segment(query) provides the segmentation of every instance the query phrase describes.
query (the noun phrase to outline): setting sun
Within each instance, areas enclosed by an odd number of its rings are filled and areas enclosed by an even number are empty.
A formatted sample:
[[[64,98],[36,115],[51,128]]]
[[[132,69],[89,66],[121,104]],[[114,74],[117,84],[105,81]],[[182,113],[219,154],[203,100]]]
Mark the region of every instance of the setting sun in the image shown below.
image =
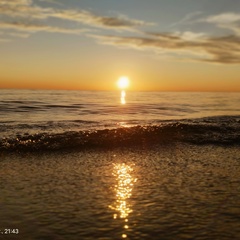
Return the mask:
[[[129,85],[129,81],[128,77],[124,76],[122,77],[120,77],[117,83],[117,84],[120,89],[124,89],[128,87]]]

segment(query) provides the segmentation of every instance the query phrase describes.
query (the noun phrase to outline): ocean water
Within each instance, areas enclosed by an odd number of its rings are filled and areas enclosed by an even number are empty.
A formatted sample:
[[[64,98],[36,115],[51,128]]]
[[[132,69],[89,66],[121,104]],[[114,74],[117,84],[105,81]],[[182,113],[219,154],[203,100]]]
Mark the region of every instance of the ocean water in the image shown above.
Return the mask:
[[[0,90],[0,239],[49,240],[116,240],[120,239],[141,240],[231,240],[240,239],[240,93],[180,93],[126,92],[125,99],[121,99],[121,92],[42,91],[32,90]]]
[[[12,150],[16,149],[25,150],[74,148],[85,148],[91,146],[107,146],[127,144],[137,144],[146,141],[150,142],[167,141],[188,141],[198,143],[210,142],[227,143],[239,143],[240,103],[240,93],[179,93],[157,92],[126,92],[125,104],[121,104],[120,92],[110,92],[56,91],[18,90],[0,90],[0,149]]]
[[[226,146],[206,144],[202,145],[175,142],[171,144],[157,146],[129,147],[110,149],[94,149],[78,151],[58,151],[30,153],[25,152],[17,153],[0,154],[0,185],[1,189],[0,200],[1,207],[0,212],[0,239],[49,240],[96,240],[116,240],[120,239],[141,240],[193,240],[235,240],[240,239],[240,179],[240,146]],[[7,230],[12,228],[12,234]]]

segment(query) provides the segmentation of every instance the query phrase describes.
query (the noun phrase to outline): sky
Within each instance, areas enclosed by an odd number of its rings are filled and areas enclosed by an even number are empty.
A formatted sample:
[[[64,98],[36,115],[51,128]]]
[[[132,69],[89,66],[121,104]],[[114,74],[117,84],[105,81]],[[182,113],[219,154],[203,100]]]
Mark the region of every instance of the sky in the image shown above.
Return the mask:
[[[130,80],[129,90],[140,91],[240,91],[240,0],[234,0],[101,0],[0,0],[0,88],[41,89],[103,90],[115,90],[117,86],[116,82],[120,76],[127,76]]]

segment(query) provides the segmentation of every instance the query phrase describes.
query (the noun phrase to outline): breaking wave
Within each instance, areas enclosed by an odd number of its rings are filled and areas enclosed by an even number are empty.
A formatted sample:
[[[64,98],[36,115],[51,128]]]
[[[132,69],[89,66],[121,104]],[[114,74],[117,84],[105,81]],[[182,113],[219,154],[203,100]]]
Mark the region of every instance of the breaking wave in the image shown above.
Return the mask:
[[[240,144],[240,117],[235,117],[223,116],[221,117],[215,117],[190,120],[173,121],[169,122],[167,121],[152,125],[139,125],[128,127],[123,127],[108,129],[96,129],[76,131],[65,131],[60,133],[46,132],[31,134],[26,133],[0,139],[0,151],[39,151],[50,150],[73,149],[79,150],[91,148],[110,148],[115,147],[150,146],[154,144],[171,144],[177,142],[186,142],[194,144],[227,144],[231,145],[236,144]]]

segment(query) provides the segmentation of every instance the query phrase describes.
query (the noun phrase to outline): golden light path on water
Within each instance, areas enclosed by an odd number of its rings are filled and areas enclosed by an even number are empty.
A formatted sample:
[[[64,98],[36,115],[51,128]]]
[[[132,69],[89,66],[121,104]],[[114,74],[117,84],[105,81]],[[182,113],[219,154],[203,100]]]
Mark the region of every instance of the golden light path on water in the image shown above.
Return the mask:
[[[126,104],[126,102],[125,98],[126,94],[124,90],[122,90],[121,93],[121,104]]]
[[[128,217],[129,215],[132,211],[131,207],[128,203],[127,200],[131,197],[132,193],[133,186],[134,184],[137,180],[136,178],[132,177],[131,172],[133,171],[132,164],[131,166],[124,163],[120,164],[114,164],[113,173],[116,179],[117,183],[114,187],[114,190],[116,194],[116,199],[113,205],[109,206],[109,207],[118,212],[113,214],[113,219],[118,219],[116,218],[124,219],[124,232],[122,235],[122,238],[127,238],[127,234],[125,232],[129,228],[128,221]]]

